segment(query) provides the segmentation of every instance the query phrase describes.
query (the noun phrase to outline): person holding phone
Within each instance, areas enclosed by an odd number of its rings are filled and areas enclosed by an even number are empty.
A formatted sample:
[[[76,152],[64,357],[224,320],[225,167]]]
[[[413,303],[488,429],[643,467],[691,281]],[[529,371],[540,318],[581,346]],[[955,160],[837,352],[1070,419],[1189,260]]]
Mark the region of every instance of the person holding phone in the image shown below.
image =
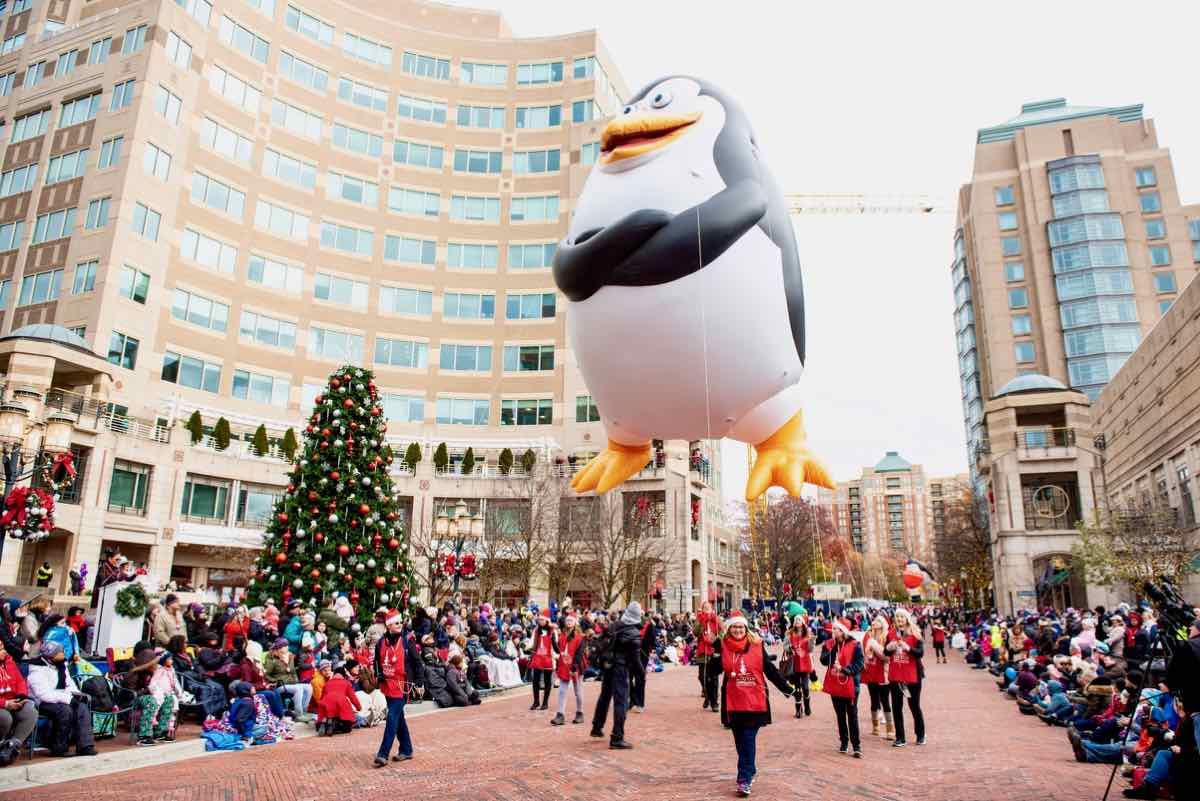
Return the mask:
[[[828,667],[822,686],[823,690],[830,695],[836,715],[839,737],[839,752],[846,753],[851,746],[854,758],[862,758],[862,753],[858,721],[857,699],[860,677],[864,663],[862,648],[850,634],[850,621],[834,619],[832,623],[833,636],[825,642],[820,658],[821,663]]]
[[[28,698],[28,688],[17,663],[6,649],[0,649],[0,767],[7,767],[18,757],[22,744],[34,730],[38,716],[38,711],[33,701]]]
[[[889,656],[888,675],[890,698],[896,734],[893,747],[903,747],[907,744],[903,710],[903,699],[907,697],[918,745],[926,745],[925,725],[920,702],[923,671],[921,660],[923,653],[923,641],[910,613],[901,608],[896,610],[894,617],[894,628],[890,634],[885,650]]]

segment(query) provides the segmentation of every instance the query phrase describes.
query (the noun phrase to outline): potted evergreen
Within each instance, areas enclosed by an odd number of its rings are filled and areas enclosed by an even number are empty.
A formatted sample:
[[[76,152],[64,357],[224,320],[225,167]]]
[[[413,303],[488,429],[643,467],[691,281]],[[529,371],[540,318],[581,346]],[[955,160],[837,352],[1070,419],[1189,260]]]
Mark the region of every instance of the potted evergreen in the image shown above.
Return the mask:
[[[438,473],[444,473],[448,467],[449,461],[449,457],[446,444],[444,442],[439,444],[435,450],[433,460],[435,468]]]
[[[254,434],[251,442],[254,455],[260,457],[266,456],[269,452],[269,442],[264,424],[260,424]]]
[[[199,411],[195,410],[188,419],[185,427],[188,431],[190,435],[190,441],[193,446],[199,443],[204,437],[203,423]]]
[[[229,446],[231,441],[231,432],[229,423],[224,417],[220,417],[215,424],[213,432],[214,443],[217,450],[222,451],[226,450]]]
[[[288,461],[295,462],[295,455],[299,445],[294,429],[289,427],[285,434],[282,443],[282,449]]]
[[[510,474],[514,463],[514,456],[510,448],[504,448],[501,452],[498,458],[498,467],[501,474],[506,476]]]
[[[420,445],[415,442],[409,444],[405,452],[403,459],[404,465],[411,471],[415,473],[418,464],[422,458],[422,453]]]
[[[521,455],[521,464],[526,474],[531,474],[536,463],[537,459],[536,455],[532,449],[528,449]]]
[[[475,456],[473,452],[473,448],[468,447],[464,455],[462,462],[462,475],[470,475],[473,473],[476,461]]]

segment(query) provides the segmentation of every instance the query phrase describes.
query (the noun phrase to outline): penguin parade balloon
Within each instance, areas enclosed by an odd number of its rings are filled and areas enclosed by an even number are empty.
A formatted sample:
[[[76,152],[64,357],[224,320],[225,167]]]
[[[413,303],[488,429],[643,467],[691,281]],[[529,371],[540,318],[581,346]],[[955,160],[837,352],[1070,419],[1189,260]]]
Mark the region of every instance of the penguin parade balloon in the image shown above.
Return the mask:
[[[772,485],[798,496],[805,482],[833,488],[827,471],[808,448],[801,408],[800,380],[805,362],[804,300],[797,244],[784,199],[760,155],[750,123],[734,99],[711,84],[693,77],[673,76],[656,80],[636,94],[602,132],[601,153],[576,204],[567,235],[557,249],[553,269],[556,284],[568,300],[568,334],[586,384],[594,397],[608,438],[607,447],[573,478],[574,490],[607,492],[647,466],[652,439],[731,438],[752,444],[758,453],[746,486],[746,500],[756,499]]]

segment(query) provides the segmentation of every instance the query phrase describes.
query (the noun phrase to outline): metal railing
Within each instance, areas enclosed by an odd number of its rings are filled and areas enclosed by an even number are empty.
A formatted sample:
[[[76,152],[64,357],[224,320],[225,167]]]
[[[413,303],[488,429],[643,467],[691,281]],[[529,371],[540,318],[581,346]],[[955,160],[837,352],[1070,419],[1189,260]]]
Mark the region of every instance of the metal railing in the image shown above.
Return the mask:
[[[243,440],[231,440],[228,447],[222,450],[217,447],[217,443],[213,435],[206,435],[191,446],[193,447],[218,452],[239,459],[247,458],[264,459],[272,459],[282,461],[287,461],[283,448],[277,443],[269,443],[267,452],[261,456],[256,454],[252,442]]]
[[[1041,426],[1039,427],[1021,427],[1014,433],[1016,446],[1023,449],[1038,449],[1071,447],[1075,445],[1075,428]]]
[[[439,477],[447,477],[481,479],[519,479],[526,478],[530,475],[521,464],[514,464],[507,474],[503,473],[497,465],[477,462],[469,473],[463,472],[462,463],[452,464],[441,469],[435,468],[435,475]]]
[[[141,420],[117,413],[115,410],[97,410],[96,419],[97,426],[119,434],[124,434],[138,438],[161,443],[170,443],[170,428],[159,424]]]

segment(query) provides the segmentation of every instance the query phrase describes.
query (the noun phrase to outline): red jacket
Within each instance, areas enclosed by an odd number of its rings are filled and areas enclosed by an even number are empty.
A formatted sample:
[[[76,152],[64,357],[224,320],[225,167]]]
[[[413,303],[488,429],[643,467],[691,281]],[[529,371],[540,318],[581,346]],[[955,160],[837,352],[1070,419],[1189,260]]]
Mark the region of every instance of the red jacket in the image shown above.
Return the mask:
[[[6,702],[10,700],[20,700],[26,698],[28,694],[28,690],[25,678],[21,674],[18,665],[9,655],[0,662],[0,703]]]
[[[355,712],[361,709],[361,703],[357,697],[352,685],[344,676],[335,675],[325,683],[321,700],[317,703],[318,719],[323,720],[333,718],[352,723],[355,721]]]
[[[240,636],[244,640],[248,639],[248,635],[250,624],[249,618],[245,618],[240,625],[235,618],[224,625],[224,637],[223,650],[230,651],[234,649],[234,638]]]
[[[270,689],[270,684],[267,682],[264,671],[261,665],[248,658],[244,658],[240,665],[240,679],[252,685],[256,691]]]

